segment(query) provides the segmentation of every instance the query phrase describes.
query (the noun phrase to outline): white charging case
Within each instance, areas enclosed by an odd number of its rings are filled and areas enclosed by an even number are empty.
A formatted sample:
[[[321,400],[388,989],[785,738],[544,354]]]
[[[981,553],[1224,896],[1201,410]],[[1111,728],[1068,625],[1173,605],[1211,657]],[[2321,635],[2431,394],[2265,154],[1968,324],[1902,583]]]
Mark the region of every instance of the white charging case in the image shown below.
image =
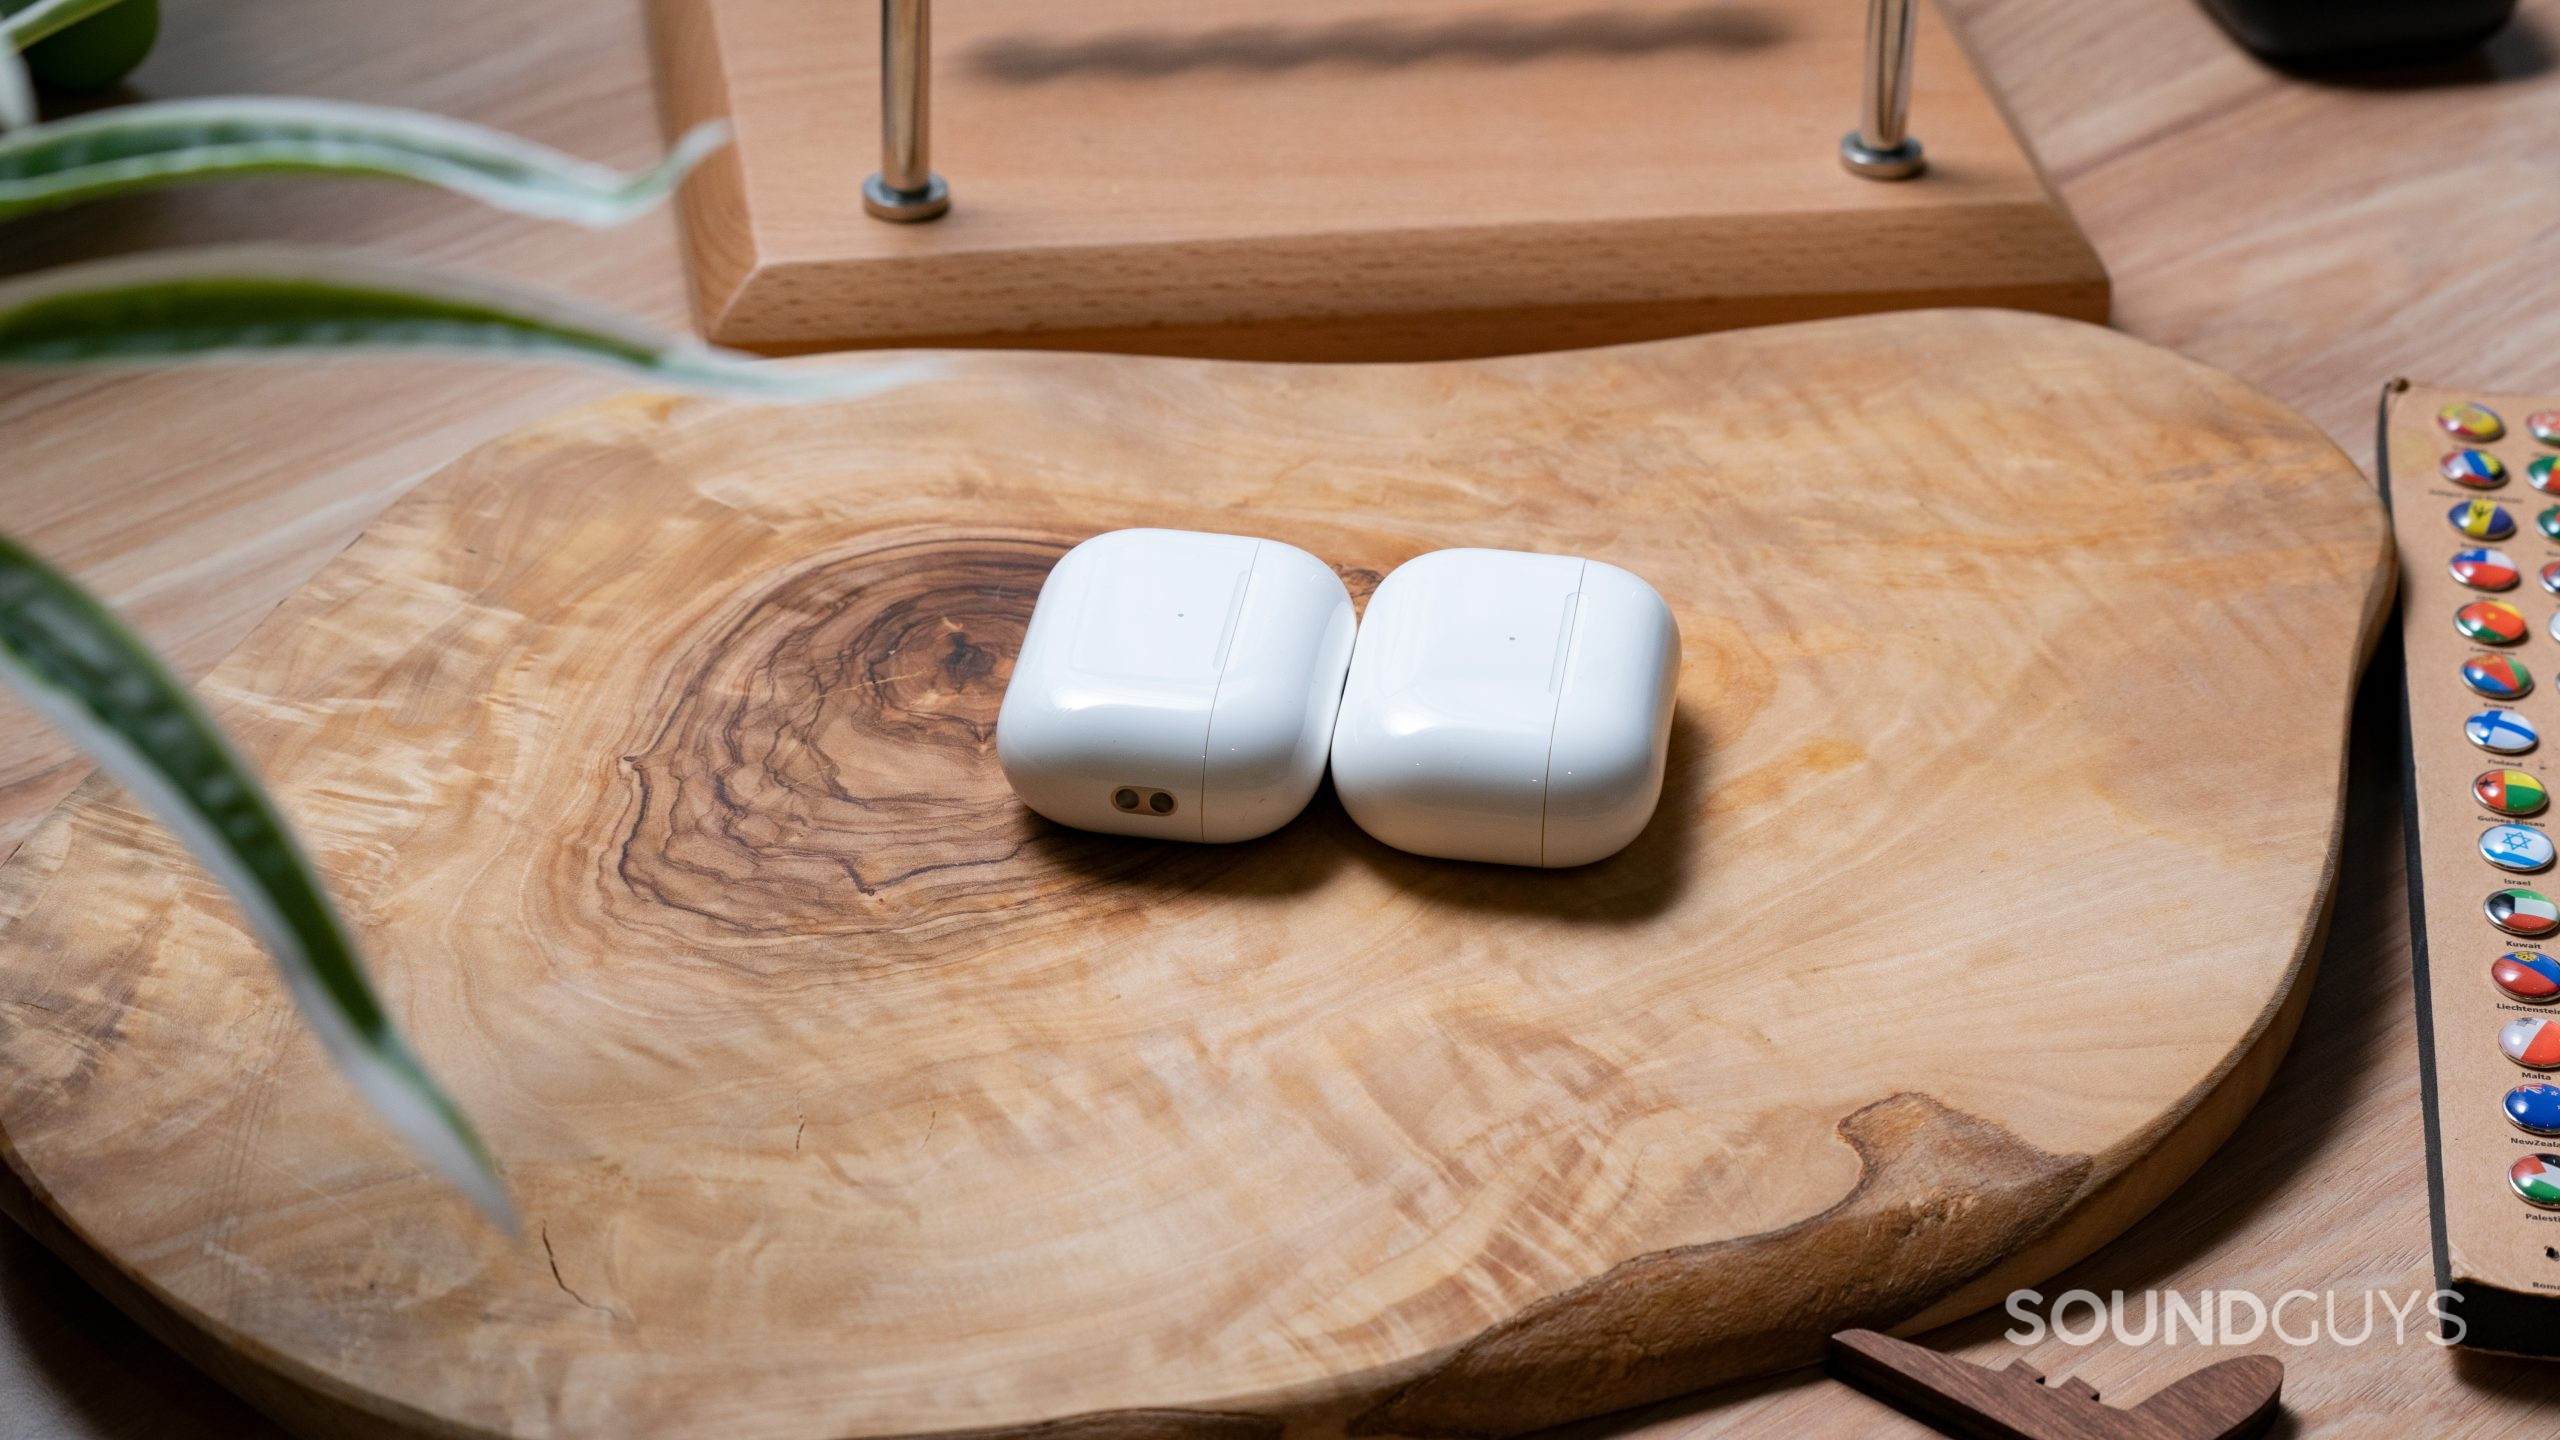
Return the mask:
[[[1186,531],[1137,529],[1108,532],[1075,546],[1051,571],[1040,592],[999,712],[996,743],[1005,778],[1026,806],[1060,824],[1106,833],[1203,842],[1233,842],[1267,834],[1300,813],[1322,778],[1330,736],[1357,626],[1350,595],[1330,568],[1303,550],[1270,540]]]
[[[1378,841],[1425,856],[1562,868],[1596,861],[1623,849],[1644,828],[1660,798],[1679,664],[1677,624],[1659,593],[1631,572],[1598,561],[1522,552],[1454,548],[1422,555],[1397,568],[1377,587],[1362,621],[1332,740],[1335,789],[1349,815]]]

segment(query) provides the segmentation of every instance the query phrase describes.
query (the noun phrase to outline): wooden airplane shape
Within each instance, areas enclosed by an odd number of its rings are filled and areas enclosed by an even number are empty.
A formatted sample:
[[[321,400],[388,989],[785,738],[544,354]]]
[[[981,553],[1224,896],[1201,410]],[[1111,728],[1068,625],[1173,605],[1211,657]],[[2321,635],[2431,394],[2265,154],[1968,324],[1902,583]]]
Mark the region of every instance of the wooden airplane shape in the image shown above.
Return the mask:
[[[1867,1330],[1848,1330],[1830,1337],[1827,1368],[1833,1376],[1949,1433],[1971,1440],[2246,1440],[2267,1430],[2277,1415],[2284,1369],[2272,1356],[2252,1355],[2221,1361],[2183,1377],[2128,1410],[2102,1404],[2095,1388],[2075,1377],[2048,1386],[2035,1368],[2015,1359],[1995,1371]]]

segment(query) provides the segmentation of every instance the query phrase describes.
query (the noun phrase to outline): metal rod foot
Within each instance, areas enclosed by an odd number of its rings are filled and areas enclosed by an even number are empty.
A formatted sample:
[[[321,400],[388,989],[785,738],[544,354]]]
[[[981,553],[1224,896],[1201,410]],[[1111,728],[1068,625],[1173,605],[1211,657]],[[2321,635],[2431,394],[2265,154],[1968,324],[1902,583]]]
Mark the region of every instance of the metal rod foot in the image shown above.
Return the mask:
[[[929,220],[946,213],[950,202],[948,186],[929,168],[930,72],[930,0],[881,0],[881,169],[863,182],[865,211],[876,218],[901,224]]]
[[[1851,173],[1877,180],[1900,180],[1920,174],[1925,165],[1920,144],[1907,133],[1917,0],[1870,0],[1863,69],[1859,128],[1842,139],[1841,161]]]
[[[863,204],[867,213],[878,219],[900,223],[911,223],[934,219],[947,212],[950,202],[948,187],[939,175],[927,174],[925,187],[912,191],[893,189],[885,183],[883,176],[876,173],[866,178],[862,187]]]
[[[1923,149],[1917,140],[1907,137],[1896,147],[1880,150],[1869,147],[1856,131],[1842,138],[1840,150],[1842,164],[1852,173],[1869,179],[1890,180],[1908,179],[1919,174],[1926,168]]]

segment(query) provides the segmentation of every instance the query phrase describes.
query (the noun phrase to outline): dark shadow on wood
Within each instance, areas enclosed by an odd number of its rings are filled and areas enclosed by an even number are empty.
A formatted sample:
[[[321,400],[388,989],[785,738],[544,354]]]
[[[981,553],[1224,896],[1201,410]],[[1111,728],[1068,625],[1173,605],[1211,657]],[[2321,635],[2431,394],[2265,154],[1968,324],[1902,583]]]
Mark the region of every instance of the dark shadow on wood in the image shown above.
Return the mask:
[[[2555,59],[2553,44],[2529,15],[2518,14],[2486,42],[2452,54],[2395,63],[2353,67],[2304,67],[2270,64],[2270,68],[2314,84],[2341,89],[2386,92],[2476,86],[2528,80],[2550,72]]]
[[[962,57],[978,74],[1007,83],[1034,84],[1081,74],[1140,80],[1213,67],[1269,74],[1327,63],[1385,70],[1442,61],[1511,65],[1562,54],[1637,56],[1677,49],[1749,52],[1777,44],[1789,34],[1789,21],[1781,11],[1761,7],[1703,5],[1661,13],[1602,10],[1536,20],[1493,13],[1420,23],[1383,18],[1296,27],[1241,25],[1198,31],[1128,30],[1081,38],[1009,37],[981,42]]]
[[[77,1434],[136,1440],[283,1440],[285,1433],[148,1334],[15,1224],[0,1220],[0,1306],[30,1368],[45,1379],[43,1391],[77,1416]],[[0,1416],[0,1430],[16,1434],[9,1421],[36,1425],[40,1416]]]

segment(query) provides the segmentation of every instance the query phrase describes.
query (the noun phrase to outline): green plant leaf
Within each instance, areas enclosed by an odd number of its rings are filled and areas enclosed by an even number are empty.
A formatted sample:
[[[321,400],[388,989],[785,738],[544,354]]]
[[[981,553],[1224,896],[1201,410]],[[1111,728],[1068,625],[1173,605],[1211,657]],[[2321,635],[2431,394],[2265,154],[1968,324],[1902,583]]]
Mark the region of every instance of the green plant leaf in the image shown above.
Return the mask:
[[[382,1118],[497,1224],[514,1232],[513,1209],[495,1167],[468,1122],[411,1051],[373,990],[348,933],[304,854],[256,779],[184,687],[127,628],[77,585],[11,541],[0,536],[0,675],[170,828],[229,891],[270,953],[301,1012],[333,1059]]]
[[[440,273],[352,251],[251,246],[168,252],[71,265],[0,283],[0,365],[146,364],[301,356],[330,351],[445,351],[492,359],[600,365],[636,375],[660,388],[786,401],[858,399],[909,383],[937,369],[934,361],[863,359],[838,366],[785,365],[657,333],[611,312],[493,280]]]
[[[685,134],[658,165],[628,175],[495,130],[416,111],[343,102],[273,97],[231,97],[138,103],[31,126],[0,138],[0,219],[133,190],[267,173],[386,178],[435,185],[509,211],[598,227],[621,224],[661,202],[694,166],[728,140],[726,122],[708,121]]]
[[[0,19],[0,33],[5,35],[11,49],[22,50],[100,12],[112,8],[123,0],[35,0],[35,2]]]
[[[0,133],[12,132],[36,124],[37,108],[32,79],[25,61],[14,45],[0,43]]]

